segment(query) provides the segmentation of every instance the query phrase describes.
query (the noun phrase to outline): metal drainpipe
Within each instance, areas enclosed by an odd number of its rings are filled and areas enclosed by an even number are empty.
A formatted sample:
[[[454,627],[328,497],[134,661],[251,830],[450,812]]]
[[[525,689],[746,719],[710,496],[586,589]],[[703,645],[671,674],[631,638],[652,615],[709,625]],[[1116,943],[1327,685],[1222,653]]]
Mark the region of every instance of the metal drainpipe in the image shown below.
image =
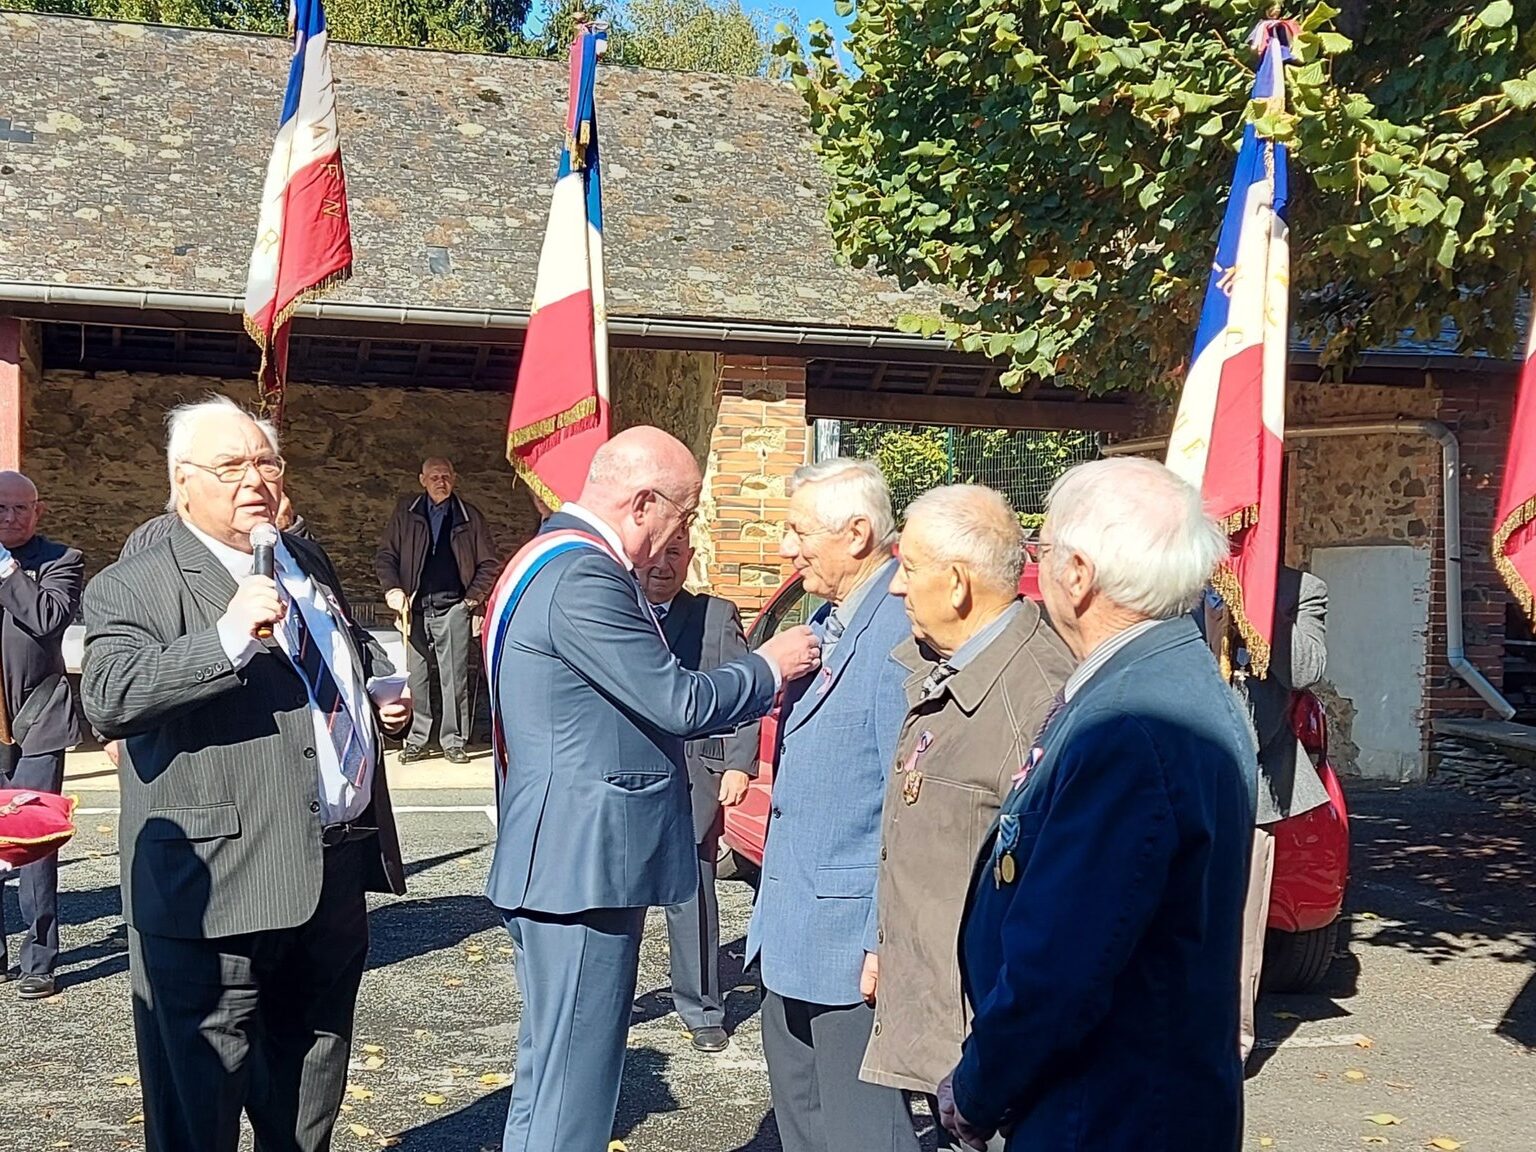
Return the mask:
[[[1429,436],[1439,443],[1442,455],[1443,583],[1446,621],[1446,658],[1451,668],[1478,694],[1489,707],[1507,721],[1513,718],[1517,710],[1466,657],[1463,624],[1459,477],[1460,471],[1460,446],[1451,430],[1436,420],[1402,420],[1306,426],[1286,429],[1287,440],[1378,434],[1420,433]],[[1104,447],[1103,452],[1107,456],[1134,455],[1167,447],[1167,437],[1128,441]]]

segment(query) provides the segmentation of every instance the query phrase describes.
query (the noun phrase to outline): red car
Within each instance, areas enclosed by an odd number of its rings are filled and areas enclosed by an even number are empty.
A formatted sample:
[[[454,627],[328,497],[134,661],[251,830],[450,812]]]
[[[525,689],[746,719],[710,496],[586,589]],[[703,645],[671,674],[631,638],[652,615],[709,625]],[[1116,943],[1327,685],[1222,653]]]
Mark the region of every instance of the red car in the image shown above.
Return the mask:
[[[1263,980],[1265,989],[1284,992],[1302,991],[1319,983],[1326,975],[1337,947],[1349,860],[1348,816],[1341,784],[1327,757],[1326,715],[1316,697],[1305,691],[1295,693],[1291,720],[1299,740],[1314,759],[1331,803],[1275,824],[1275,860]],[[752,879],[761,865],[768,823],[778,724],[777,710],[762,720],[758,775],[741,804],[725,810],[723,835],[720,844],[719,876],[726,879]],[[753,625],[747,641],[753,648],[784,628],[808,622],[824,601],[804,590],[800,576],[794,575],[780,587]],[[1028,566],[1019,593],[1039,602],[1040,597],[1035,569]]]

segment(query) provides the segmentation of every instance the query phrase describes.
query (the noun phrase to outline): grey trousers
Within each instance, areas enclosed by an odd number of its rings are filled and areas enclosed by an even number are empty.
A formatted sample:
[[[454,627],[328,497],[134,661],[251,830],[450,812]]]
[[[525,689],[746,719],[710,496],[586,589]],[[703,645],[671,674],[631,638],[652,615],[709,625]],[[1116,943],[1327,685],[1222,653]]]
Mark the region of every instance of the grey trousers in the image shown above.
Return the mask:
[[[23,975],[52,975],[60,952],[58,921],[58,860],[56,852],[25,866],[17,872],[18,900],[26,931],[20,953],[20,969]],[[8,779],[0,776],[0,786],[58,794],[62,789],[65,753],[61,751],[22,756]],[[7,950],[3,894],[0,894],[0,971],[9,970],[9,959]]]
[[[869,1084],[858,1078],[874,1020],[874,1008],[862,1003],[829,1007],[783,997],[767,990],[762,1004],[762,1041],[769,1072],[771,1098],[784,1152],[918,1152],[919,1146],[904,1095],[899,1089]]]
[[[408,680],[413,702],[413,718],[405,743],[412,748],[426,748],[432,736],[435,718],[439,723],[438,742],[444,750],[463,748],[469,728],[471,613],[461,601],[448,609],[438,610],[413,607],[407,661]],[[434,716],[432,685],[435,677],[439,688],[438,703],[439,716]]]
[[[690,1031],[724,1026],[725,1007],[720,985],[718,900],[715,887],[718,840],[712,836],[698,847],[699,886],[693,898],[685,903],[666,907],[672,993],[679,1017]]]
[[[646,908],[600,909],[560,916],[520,911],[504,916],[514,949],[515,972],[523,1003],[518,1035],[516,1073],[503,1137],[502,1152],[600,1152],[609,1145],[618,1102]]]
[[[242,1109],[250,1118],[257,1152],[328,1152],[346,1082],[356,999],[368,949],[368,924],[364,888],[365,863],[375,844],[364,840],[325,850],[322,893],[311,920],[295,928],[208,939],[179,939],[129,932],[129,956],[147,1152],[237,1152]]]

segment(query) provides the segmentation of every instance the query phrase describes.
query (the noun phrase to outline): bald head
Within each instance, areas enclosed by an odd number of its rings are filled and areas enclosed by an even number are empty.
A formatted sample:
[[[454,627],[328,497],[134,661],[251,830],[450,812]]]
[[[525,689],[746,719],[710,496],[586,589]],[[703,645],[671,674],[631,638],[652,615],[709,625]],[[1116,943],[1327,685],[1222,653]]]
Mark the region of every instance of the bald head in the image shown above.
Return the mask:
[[[18,471],[0,471],[0,543],[9,549],[17,549],[23,546],[33,537],[42,510],[36,487],[30,479]]]
[[[456,486],[457,477],[453,464],[448,459],[440,457],[429,457],[422,464],[419,480],[429,497],[434,503],[441,504],[451,496]]]
[[[610,525],[623,541],[626,554],[637,567],[644,567],[660,554],[668,539],[677,531],[690,525],[696,513],[703,479],[699,465],[685,444],[658,428],[641,425],[616,434],[595,453],[578,504]]]

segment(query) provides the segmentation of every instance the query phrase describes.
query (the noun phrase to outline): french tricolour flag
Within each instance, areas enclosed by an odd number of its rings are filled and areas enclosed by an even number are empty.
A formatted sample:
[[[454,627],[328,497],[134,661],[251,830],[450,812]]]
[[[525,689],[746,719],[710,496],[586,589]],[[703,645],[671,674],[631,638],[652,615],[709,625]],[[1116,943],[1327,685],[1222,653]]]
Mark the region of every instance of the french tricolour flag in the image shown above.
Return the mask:
[[[288,325],[297,306],[350,276],[353,257],[326,24],[321,0],[292,0],[289,26],[294,38],[294,50],[280,124],[266,176],[245,301],[245,326],[263,352],[259,377],[263,409],[280,418],[287,371]]]
[[[1284,434],[1289,275],[1286,148],[1249,125],[1245,128],[1229,200],[1166,461],[1167,465],[1201,490],[1207,510],[1224,522],[1233,544],[1232,560],[1217,573],[1214,583],[1231,610],[1257,676],[1266,674],[1274,637],[1276,588],[1281,556],[1281,472]],[[1284,109],[1284,63],[1295,24],[1268,20],[1255,30],[1254,45],[1263,54],[1252,97],[1276,110]]]
[[[511,406],[508,431],[508,459],[519,475],[551,511],[579,494],[593,455],[609,435],[608,347],[604,287],[601,184],[595,94],[597,61],[606,46],[606,32],[601,26],[580,26],[570,52],[570,90],[562,153],[537,274],[533,304]]]

